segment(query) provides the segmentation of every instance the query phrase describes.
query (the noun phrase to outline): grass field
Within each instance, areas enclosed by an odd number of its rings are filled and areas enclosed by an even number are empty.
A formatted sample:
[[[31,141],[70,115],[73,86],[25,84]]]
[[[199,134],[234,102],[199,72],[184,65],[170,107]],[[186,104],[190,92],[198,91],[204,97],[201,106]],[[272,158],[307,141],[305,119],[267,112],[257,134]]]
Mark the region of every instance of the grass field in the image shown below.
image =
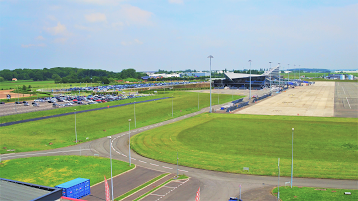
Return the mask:
[[[289,187],[280,187],[280,199],[283,201],[299,200],[312,201],[319,201],[340,200],[348,201],[353,200],[358,200],[358,190],[338,189],[322,188],[300,187],[293,187],[292,189]],[[276,187],[273,191],[273,193],[277,198],[277,194],[278,190]],[[353,194],[349,195],[344,195],[345,192],[350,192]]]
[[[291,164],[292,128],[295,128],[294,139],[294,177],[328,178],[343,179],[358,179],[357,163],[358,151],[357,127],[358,119],[349,118],[332,118],[289,116],[229,115],[225,114],[202,114],[179,122],[167,125],[147,131],[132,137],[131,144],[132,149],[143,156],[170,163],[176,164],[176,153],[179,152],[179,165],[224,172],[277,176],[277,158],[280,158],[281,176],[290,176],[291,170]],[[249,167],[249,172],[243,171],[243,167]]]
[[[29,122],[5,127],[0,127],[0,153],[10,153],[6,151],[13,148],[16,152],[20,152],[41,150],[45,150],[68,146],[75,144],[75,123],[74,115],[47,119],[33,122]],[[128,130],[128,119],[132,119],[131,129],[135,129],[134,118],[134,104],[126,106],[77,114],[77,134],[78,138],[81,142],[88,141],[123,132]],[[168,120],[172,118],[172,100],[173,104],[174,118],[198,111],[197,104],[198,93],[188,92],[173,92],[163,95],[168,97],[174,96],[174,98],[144,103],[136,104],[136,122],[137,128]],[[209,106],[209,94],[204,93],[200,93],[200,109]],[[222,102],[228,102],[232,100],[232,95],[220,95]],[[44,115],[49,115],[57,112],[56,109],[39,113]],[[35,117],[40,115],[29,113],[28,115]],[[74,108],[67,108],[72,112]],[[233,98],[240,98],[239,95]],[[102,104],[101,107],[108,105]]]
[[[111,172],[110,163],[110,159],[97,157],[85,156],[46,156],[40,157],[22,158],[2,161],[0,167],[1,177],[3,178],[41,185],[49,186],[53,187],[76,178],[85,178],[90,179],[90,184],[92,185],[104,181],[104,175],[108,178],[110,178]],[[135,167],[133,163],[130,168],[128,163],[116,160],[112,160],[113,171],[113,175],[117,175]]]
[[[60,84],[56,83],[53,81],[40,81],[24,80],[20,80],[18,81],[5,81],[0,83],[0,90],[3,90],[14,89],[18,87],[20,87],[21,88],[24,84],[27,88],[30,84],[33,89],[33,90],[40,89],[45,89],[49,90],[54,89],[69,88],[72,86],[73,87],[77,86],[77,87],[81,86],[82,87],[88,86],[96,86],[99,84],[97,83],[68,83]]]

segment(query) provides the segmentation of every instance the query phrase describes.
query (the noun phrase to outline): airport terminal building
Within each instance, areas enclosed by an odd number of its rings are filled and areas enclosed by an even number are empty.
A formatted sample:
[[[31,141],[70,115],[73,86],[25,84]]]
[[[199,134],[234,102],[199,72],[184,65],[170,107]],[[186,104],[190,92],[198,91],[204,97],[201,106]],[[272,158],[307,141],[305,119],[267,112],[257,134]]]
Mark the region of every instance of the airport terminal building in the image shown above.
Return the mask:
[[[215,87],[226,87],[242,89],[249,89],[250,85],[250,74],[236,73],[226,72],[228,73],[224,73],[225,77],[226,78],[222,79],[214,80],[213,85]],[[279,79],[279,66],[276,66],[267,71],[261,75],[251,74],[251,88],[254,89],[260,89],[265,88],[265,87],[270,85],[270,80],[275,81]]]

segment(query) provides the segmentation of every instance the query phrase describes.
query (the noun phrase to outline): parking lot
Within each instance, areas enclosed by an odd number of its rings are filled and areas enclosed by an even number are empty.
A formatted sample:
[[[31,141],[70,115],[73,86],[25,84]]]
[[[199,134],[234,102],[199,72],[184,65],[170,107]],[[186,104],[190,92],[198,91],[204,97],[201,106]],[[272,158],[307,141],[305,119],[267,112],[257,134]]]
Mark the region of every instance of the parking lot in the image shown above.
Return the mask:
[[[25,106],[25,102],[20,102],[20,105],[13,102],[2,104],[0,104],[0,116],[4,116],[8,115],[39,111],[44,110],[54,109],[64,107],[69,107],[78,105],[82,105],[97,104],[125,99],[138,97],[145,96],[142,94],[132,94],[120,94],[117,96],[107,95],[99,96],[101,95],[91,96],[59,96],[50,98],[40,99],[36,99],[33,101],[27,101],[29,106]],[[33,106],[35,102],[39,106]]]

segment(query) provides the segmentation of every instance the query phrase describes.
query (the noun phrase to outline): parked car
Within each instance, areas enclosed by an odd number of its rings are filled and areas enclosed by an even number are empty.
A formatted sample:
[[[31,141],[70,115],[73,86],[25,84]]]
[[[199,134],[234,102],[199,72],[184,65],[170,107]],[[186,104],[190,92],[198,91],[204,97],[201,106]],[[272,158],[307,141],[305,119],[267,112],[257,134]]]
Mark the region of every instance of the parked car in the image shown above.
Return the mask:
[[[5,102],[0,102],[0,104],[5,104]]]
[[[15,102],[15,104],[22,104],[22,102]]]
[[[39,107],[39,103],[34,102],[33,101],[32,106]]]
[[[27,101],[26,103],[25,101],[24,106],[29,106],[30,105]]]

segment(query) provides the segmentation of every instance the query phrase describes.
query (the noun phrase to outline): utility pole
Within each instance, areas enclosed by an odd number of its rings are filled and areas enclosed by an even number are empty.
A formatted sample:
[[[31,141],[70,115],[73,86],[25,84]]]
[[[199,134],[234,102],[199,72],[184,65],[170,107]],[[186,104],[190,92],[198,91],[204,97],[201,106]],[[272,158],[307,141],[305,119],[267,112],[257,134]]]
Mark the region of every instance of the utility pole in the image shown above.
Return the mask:
[[[214,56],[210,55],[206,58],[210,58],[210,111],[208,112],[212,113],[212,98],[211,87],[212,89],[211,84],[212,81],[211,76],[211,60],[213,57]]]

